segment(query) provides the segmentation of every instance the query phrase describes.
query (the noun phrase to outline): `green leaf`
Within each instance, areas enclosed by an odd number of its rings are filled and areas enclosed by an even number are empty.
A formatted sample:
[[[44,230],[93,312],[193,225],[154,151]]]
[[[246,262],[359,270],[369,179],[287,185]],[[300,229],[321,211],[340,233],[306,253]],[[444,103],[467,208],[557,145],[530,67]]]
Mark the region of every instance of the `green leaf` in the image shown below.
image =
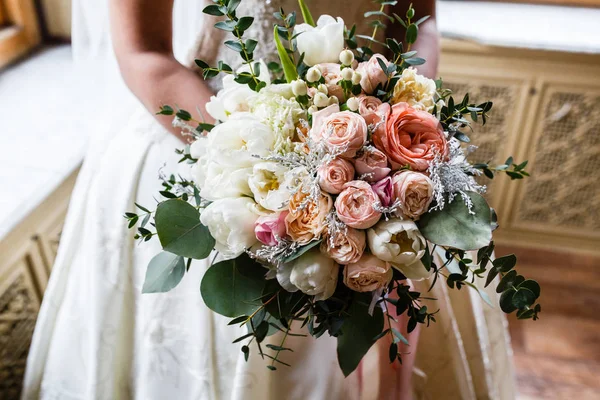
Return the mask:
[[[299,7],[301,11],[303,18],[304,22],[310,25],[311,26],[315,27],[316,25],[308,7],[306,5],[304,1],[305,0],[298,0]]]
[[[398,354],[398,347],[397,343],[394,342],[390,344],[389,353],[389,357],[390,363],[394,362]]]
[[[229,32],[233,32],[236,26],[235,21],[219,21],[215,25],[214,24],[215,28]]]
[[[251,39],[247,39],[245,44],[247,52],[249,53],[253,53],[258,43],[256,40]],[[258,75],[259,75],[259,73],[255,73]]]
[[[207,307],[219,314],[233,318],[242,315],[252,315],[261,305],[260,298],[263,290],[265,269],[245,254],[235,259],[223,261],[215,264],[206,271],[202,280],[200,289],[202,297]]]
[[[274,36],[277,50],[284,72],[287,82],[290,83],[298,77],[296,68],[294,64],[288,55],[287,52],[280,39],[278,31],[276,26],[274,29]]]
[[[411,24],[407,27],[406,34],[406,42],[410,44],[412,44],[416,42],[418,34],[418,26],[415,24]]]
[[[162,252],[152,258],[148,265],[142,290],[142,293],[159,293],[168,292],[179,284],[185,273],[185,265],[183,257],[167,252]]]
[[[247,30],[252,24],[254,20],[254,18],[253,17],[245,16],[246,17],[241,17],[237,23],[236,27],[240,30],[243,31]]]
[[[512,298],[512,305],[518,309],[524,309],[530,306],[535,302],[536,298],[535,294],[531,290],[524,288],[519,288],[517,292],[515,292]]]
[[[499,273],[500,272],[506,273],[512,269],[513,269],[516,264],[517,260],[515,254],[511,254],[509,255],[497,258],[493,261],[493,264]]]
[[[534,294],[536,299],[540,296],[541,290],[540,286],[536,281],[532,280],[526,280],[521,283],[517,285],[519,289],[524,288],[525,288],[529,290]]]
[[[215,240],[210,234],[208,228],[201,224],[199,212],[190,204],[181,200],[175,199],[162,202],[158,205],[155,216],[155,222],[158,236],[164,250],[184,257],[196,259],[204,259],[209,256],[215,244]]]
[[[516,287],[525,280],[523,276],[517,274],[516,270],[512,270],[505,275],[497,286],[496,291],[497,293],[501,293],[507,290],[512,288],[513,286]]]
[[[428,15],[426,16],[425,16],[421,18],[417,21],[416,20],[415,25],[417,25],[417,26],[429,19],[431,17]]]
[[[298,258],[307,252],[311,249],[318,245],[323,241],[321,240],[316,240],[300,248],[293,254],[289,256],[283,260],[283,263],[288,263]]]
[[[344,375],[347,376],[354,371],[363,357],[375,342],[373,339],[383,330],[384,322],[382,310],[378,307],[374,308],[373,316],[368,315],[368,310],[372,295],[365,293],[359,293],[355,292],[352,303],[348,310],[348,316],[346,317],[342,326],[342,333],[338,336],[337,343],[337,351],[338,361]]]
[[[239,42],[231,40],[229,40],[224,42],[225,46],[237,52],[241,52],[243,49],[242,50],[242,46]]]
[[[203,13],[210,15],[217,16],[223,16],[224,14],[219,10],[219,6],[217,5],[209,5],[203,9]]]
[[[476,250],[488,245],[492,238],[492,234],[490,222],[491,218],[490,208],[485,199],[480,195],[474,192],[467,192],[473,204],[472,209],[474,215],[469,213],[468,207],[464,203],[460,197],[456,198],[452,203],[446,205],[443,210],[437,210],[424,214],[418,222],[419,228],[424,237],[433,243],[442,246],[447,246],[463,250]]]
[[[510,290],[503,292],[500,298],[500,306],[503,312],[509,314],[517,309],[518,308],[513,305],[513,297],[516,292],[513,290]]]
[[[414,58],[409,58],[404,60],[405,63],[412,66],[415,66],[424,64],[426,61],[425,59],[418,57],[412,57]]]

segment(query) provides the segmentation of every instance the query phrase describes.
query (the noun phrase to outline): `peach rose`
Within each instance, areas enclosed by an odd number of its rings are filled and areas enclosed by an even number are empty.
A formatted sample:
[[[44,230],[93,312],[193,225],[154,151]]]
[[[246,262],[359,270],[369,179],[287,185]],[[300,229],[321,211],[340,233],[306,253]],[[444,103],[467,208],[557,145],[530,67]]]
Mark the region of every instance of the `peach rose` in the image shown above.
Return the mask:
[[[318,68],[319,68],[324,79],[328,90],[328,95],[337,97],[341,104],[345,101],[345,98],[343,88],[337,83],[342,79],[340,65],[336,63],[324,63],[318,64]]]
[[[314,239],[320,237],[324,230],[327,215],[332,208],[333,204],[332,198],[327,193],[322,193],[318,201],[307,200],[308,194],[300,190],[291,197],[289,205],[290,213],[285,217],[286,230],[291,239],[303,245],[307,244]],[[305,207],[299,207],[306,202]]]
[[[332,238],[326,233],[321,246],[321,251],[340,264],[345,265],[357,262],[363,254],[366,247],[366,236],[365,231],[348,228],[346,234],[339,234]]]
[[[377,53],[372,56],[369,61],[360,63],[356,70],[361,74],[361,79],[360,84],[363,90],[368,94],[373,94],[373,93],[378,85],[387,83],[388,77],[382,69],[377,59],[381,59],[387,66],[389,64],[388,60],[382,55]]]
[[[366,229],[376,224],[381,217],[381,213],[375,210],[372,206],[380,200],[371,187],[366,181],[352,181],[346,184],[344,189],[337,198],[335,204],[337,214],[340,220],[350,227],[358,229]]]
[[[430,162],[434,159],[435,151],[440,152],[443,157],[447,157],[448,149],[447,142],[440,122],[432,115],[424,111],[416,110],[405,103],[398,103],[393,106],[385,124],[385,129],[378,129],[373,135],[373,141],[376,147],[382,151],[388,156],[393,170],[396,170],[407,165],[417,171],[424,171],[428,169]]]
[[[408,171],[400,171],[393,175],[392,179],[393,183],[394,195],[401,202],[399,211],[404,215],[412,219],[417,219],[428,210],[433,198],[433,184],[430,178],[423,173]]]
[[[361,149],[367,139],[367,126],[365,120],[358,114],[348,111],[342,111],[330,115],[317,126],[321,129],[312,129],[311,134],[315,140],[319,141],[324,140],[329,150],[333,152],[344,150],[341,156],[346,157],[354,157],[360,148]]]
[[[374,147],[370,149],[367,149],[354,160],[354,166],[358,175],[363,179],[369,182],[373,182],[381,180],[389,174],[391,170],[388,166],[388,157],[382,152]]]
[[[345,266],[344,271],[344,284],[351,289],[358,292],[370,292],[387,286],[392,279],[393,273],[390,264],[382,260],[371,254],[365,253],[357,262]]]
[[[322,189],[326,192],[332,194],[339,194],[343,189],[345,184],[354,179],[355,170],[351,162],[341,158],[337,158],[320,167],[318,171],[319,183]]]
[[[358,112],[364,118],[368,125],[375,124],[381,119],[377,114],[378,109],[381,104],[382,106],[382,101],[377,98],[378,97],[364,95],[360,95],[357,97],[359,104]]]

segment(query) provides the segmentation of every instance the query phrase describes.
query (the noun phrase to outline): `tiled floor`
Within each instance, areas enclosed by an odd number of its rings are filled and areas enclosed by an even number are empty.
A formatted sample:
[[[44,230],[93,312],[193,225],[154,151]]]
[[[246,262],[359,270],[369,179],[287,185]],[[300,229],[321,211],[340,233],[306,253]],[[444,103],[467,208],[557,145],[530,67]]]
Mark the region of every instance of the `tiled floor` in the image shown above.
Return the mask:
[[[519,321],[514,318],[510,318],[510,326],[514,349],[520,395],[519,400],[543,399],[548,400],[596,400],[600,398],[600,257],[527,249],[509,248],[498,246],[497,251],[498,256],[515,252],[519,259],[518,269],[521,274],[537,280],[543,288],[540,302],[543,308],[539,321]]]

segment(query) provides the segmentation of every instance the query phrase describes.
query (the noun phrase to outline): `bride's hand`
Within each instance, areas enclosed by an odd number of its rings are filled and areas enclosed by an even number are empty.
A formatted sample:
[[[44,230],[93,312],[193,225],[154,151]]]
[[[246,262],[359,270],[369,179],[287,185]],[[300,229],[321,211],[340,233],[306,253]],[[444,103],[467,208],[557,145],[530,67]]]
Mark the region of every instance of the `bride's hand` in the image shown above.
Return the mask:
[[[154,1],[150,0],[111,0],[111,29],[113,45],[122,75],[127,85],[153,116],[162,104],[177,105],[190,111],[198,109],[203,110],[212,93],[200,76],[177,61],[173,55],[172,34],[172,20],[173,0]],[[185,140],[171,125],[172,117],[156,116],[157,120],[172,133]]]

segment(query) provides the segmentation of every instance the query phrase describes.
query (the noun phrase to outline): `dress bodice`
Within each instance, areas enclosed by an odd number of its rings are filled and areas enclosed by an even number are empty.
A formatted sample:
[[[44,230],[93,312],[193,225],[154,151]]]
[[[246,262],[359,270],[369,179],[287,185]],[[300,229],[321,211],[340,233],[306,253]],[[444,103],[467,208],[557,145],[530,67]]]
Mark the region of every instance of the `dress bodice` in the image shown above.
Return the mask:
[[[287,13],[296,12],[298,25],[303,22],[302,16],[298,6],[298,0],[243,0],[237,10],[237,16],[254,16],[254,23],[246,32],[245,37],[255,39],[259,43],[254,53],[254,59],[269,61],[277,60],[275,45],[273,39],[273,27],[277,20],[274,15],[281,7]],[[357,34],[371,35],[373,28],[369,25],[370,19],[364,18],[364,13],[378,7],[370,0],[307,0],[306,2],[315,20],[323,13],[342,18],[349,29],[355,23],[357,27]],[[230,34],[217,29],[213,26],[217,19],[207,15],[200,31],[194,48],[191,52],[192,57],[204,60],[211,65],[215,65],[217,61],[222,60],[233,67],[240,65],[241,60],[238,54],[224,46],[223,43]],[[210,81],[209,85],[215,88],[220,79]]]

